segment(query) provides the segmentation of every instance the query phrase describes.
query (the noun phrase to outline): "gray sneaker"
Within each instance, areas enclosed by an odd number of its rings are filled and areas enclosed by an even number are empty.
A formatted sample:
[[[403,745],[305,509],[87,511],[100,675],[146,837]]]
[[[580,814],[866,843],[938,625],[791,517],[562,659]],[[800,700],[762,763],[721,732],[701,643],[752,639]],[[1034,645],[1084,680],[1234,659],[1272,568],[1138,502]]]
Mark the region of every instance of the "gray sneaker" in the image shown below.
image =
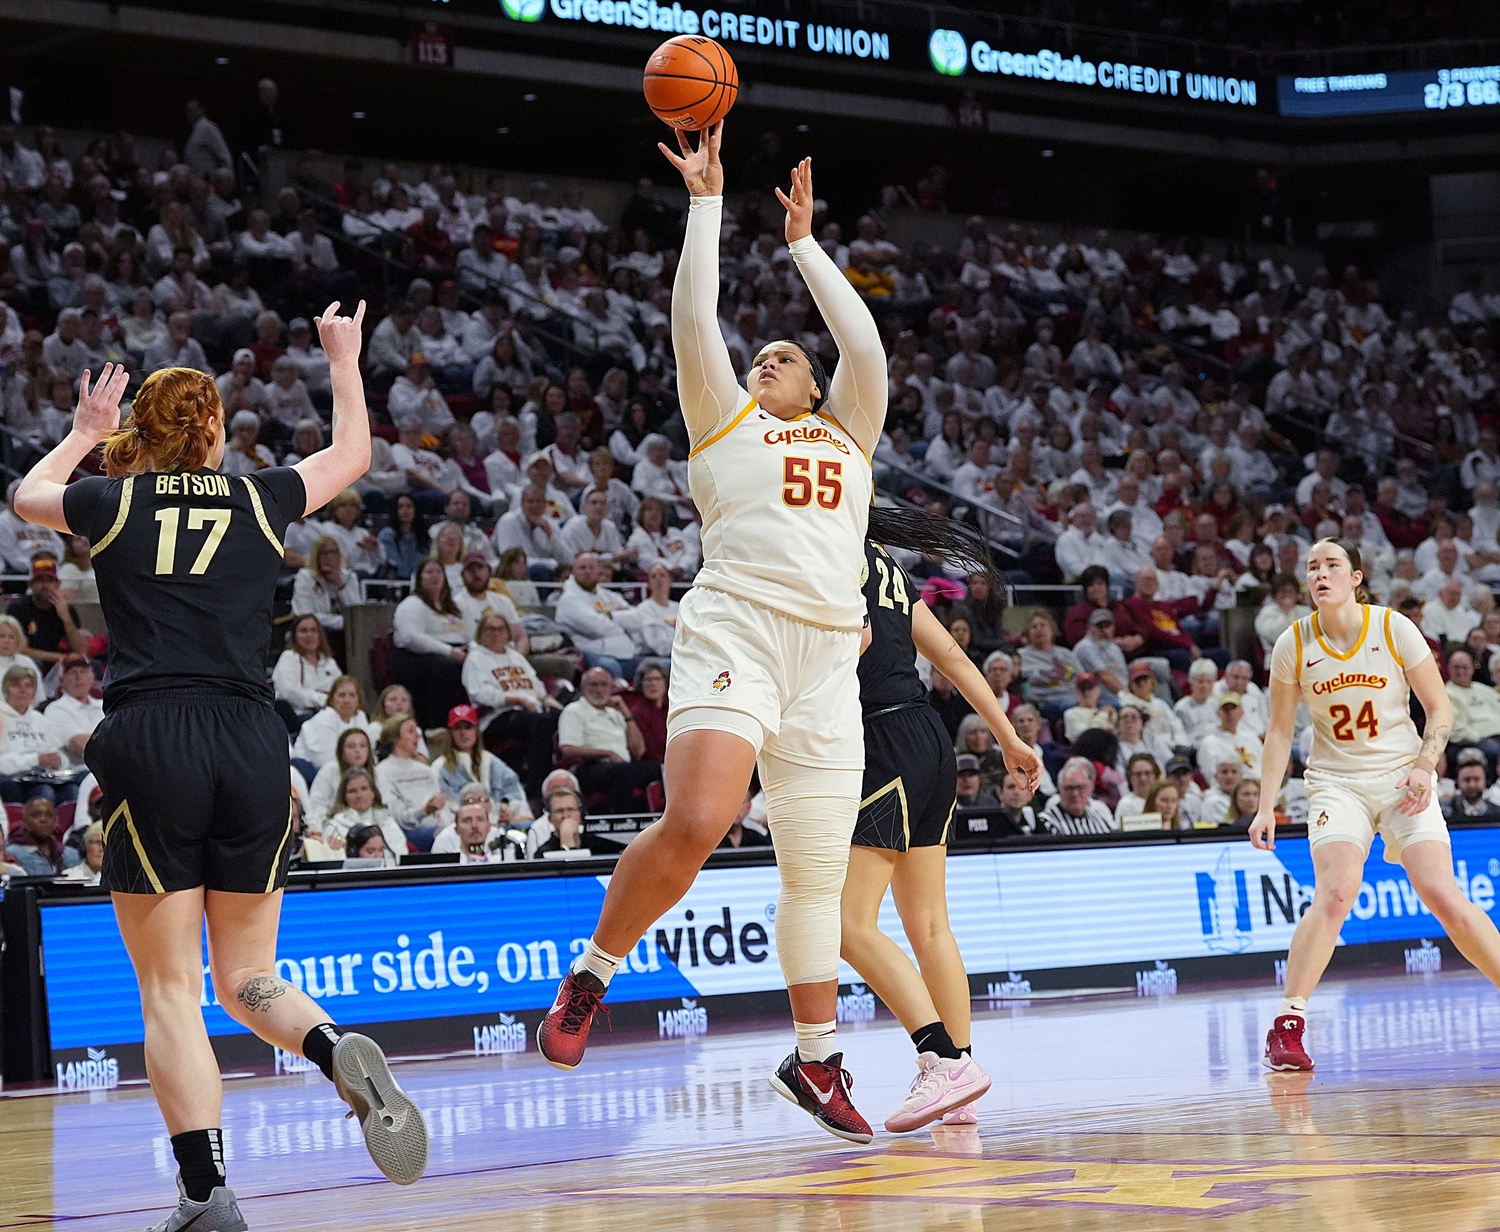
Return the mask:
[[[395,1082],[382,1050],[371,1038],[355,1033],[341,1035],[333,1050],[334,1081],[339,1095],[349,1105],[362,1130],[371,1157],[386,1177],[399,1185],[410,1185],[422,1176],[428,1160],[428,1132],[420,1110]]]
[[[147,1232],[248,1232],[248,1225],[241,1214],[234,1192],[225,1186],[215,1188],[206,1202],[193,1202],[187,1197],[179,1174],[177,1179],[179,1202],[176,1210],[164,1221],[151,1228]]]

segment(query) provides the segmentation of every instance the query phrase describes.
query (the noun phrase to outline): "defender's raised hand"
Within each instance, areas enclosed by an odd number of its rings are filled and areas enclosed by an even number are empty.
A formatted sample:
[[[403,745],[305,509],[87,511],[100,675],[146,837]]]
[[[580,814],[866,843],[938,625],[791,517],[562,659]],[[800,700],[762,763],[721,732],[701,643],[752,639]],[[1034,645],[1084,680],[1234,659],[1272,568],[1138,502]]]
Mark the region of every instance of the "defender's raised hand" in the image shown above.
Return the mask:
[[[678,129],[676,134],[681,153],[675,153],[664,143],[658,142],[658,148],[682,176],[691,196],[717,196],[723,194],[724,176],[719,154],[722,140],[723,123],[719,122],[701,134],[696,150],[691,145],[686,131]]]
[[[361,299],[352,318],[336,315],[341,303],[335,301],[319,316],[315,318],[320,340],[331,365],[358,360],[362,344],[362,323],[366,305]]]
[[[95,443],[103,440],[118,428],[120,420],[120,400],[129,381],[129,374],[122,365],[106,363],[96,384],[90,389],[90,372],[86,369],[80,378],[78,402],[75,413],[74,430]]]
[[[814,205],[814,198],[811,175],[811,158],[805,158],[792,169],[790,197],[778,187],[775,191],[779,200],[787,212],[785,227],[785,238],[789,244],[798,239],[810,236]]]

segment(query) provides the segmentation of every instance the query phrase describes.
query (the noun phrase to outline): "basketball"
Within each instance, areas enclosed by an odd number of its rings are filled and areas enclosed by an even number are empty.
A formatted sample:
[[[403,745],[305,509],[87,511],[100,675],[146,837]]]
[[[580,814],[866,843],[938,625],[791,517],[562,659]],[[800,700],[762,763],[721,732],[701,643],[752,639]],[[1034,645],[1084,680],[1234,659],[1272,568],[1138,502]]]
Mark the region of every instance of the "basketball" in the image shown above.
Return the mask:
[[[676,128],[695,131],[705,129],[723,119],[734,105],[738,91],[738,72],[732,59],[720,44],[706,37],[683,35],[667,40],[651,54],[645,70],[644,91],[647,102],[659,119]]]

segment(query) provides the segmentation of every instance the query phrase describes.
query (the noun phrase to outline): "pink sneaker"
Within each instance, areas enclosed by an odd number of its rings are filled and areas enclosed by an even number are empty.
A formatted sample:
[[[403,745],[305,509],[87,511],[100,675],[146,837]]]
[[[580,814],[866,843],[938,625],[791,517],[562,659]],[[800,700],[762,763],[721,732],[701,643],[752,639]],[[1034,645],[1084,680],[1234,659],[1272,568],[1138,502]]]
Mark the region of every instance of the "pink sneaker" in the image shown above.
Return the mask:
[[[956,1060],[940,1058],[935,1053],[925,1052],[917,1058],[919,1072],[911,1087],[909,1095],[885,1122],[885,1128],[892,1133],[910,1132],[941,1118],[944,1114],[978,1099],[990,1088],[991,1078],[969,1055]]]
[[[941,1124],[945,1126],[970,1127],[977,1126],[978,1120],[972,1104],[965,1104],[946,1113],[942,1116]]]

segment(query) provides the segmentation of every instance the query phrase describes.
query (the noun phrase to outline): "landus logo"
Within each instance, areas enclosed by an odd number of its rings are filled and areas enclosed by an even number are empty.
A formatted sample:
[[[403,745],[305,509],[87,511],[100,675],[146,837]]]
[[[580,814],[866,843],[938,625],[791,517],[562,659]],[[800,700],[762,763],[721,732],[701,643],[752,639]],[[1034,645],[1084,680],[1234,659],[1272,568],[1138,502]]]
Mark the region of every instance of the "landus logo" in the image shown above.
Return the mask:
[[[1136,971],[1136,983],[1138,996],[1173,995],[1177,992],[1178,973],[1166,962],[1156,959],[1153,969]]]
[[[302,1056],[274,1047],[273,1051],[274,1055],[274,1072],[279,1075],[284,1074],[292,1074],[312,1072],[318,1069],[316,1063]]]
[[[706,1034],[709,1022],[707,1009],[698,1005],[694,999],[682,998],[680,1008],[658,1011],[659,1038],[690,1038]]]
[[[71,1090],[86,1089],[110,1089],[118,1086],[120,1080],[118,1060],[109,1056],[106,1050],[88,1047],[85,1060],[55,1065],[58,1088]]]
[[[836,1020],[840,1023],[870,1022],[874,1020],[876,1012],[876,998],[863,984],[850,984],[848,995],[838,996],[836,1003]]]
[[[1405,968],[1407,974],[1427,974],[1440,972],[1442,968],[1442,950],[1428,939],[1422,938],[1419,947],[1404,950]]]
[[[988,998],[995,999],[1029,997],[1033,991],[1031,983],[1022,973],[1008,971],[1006,980],[998,982],[989,982],[987,986]]]
[[[527,1024],[512,1015],[501,1013],[497,1023],[481,1025],[473,1027],[474,1050],[475,1056],[511,1055],[524,1053],[527,1047],[528,1031]]]

